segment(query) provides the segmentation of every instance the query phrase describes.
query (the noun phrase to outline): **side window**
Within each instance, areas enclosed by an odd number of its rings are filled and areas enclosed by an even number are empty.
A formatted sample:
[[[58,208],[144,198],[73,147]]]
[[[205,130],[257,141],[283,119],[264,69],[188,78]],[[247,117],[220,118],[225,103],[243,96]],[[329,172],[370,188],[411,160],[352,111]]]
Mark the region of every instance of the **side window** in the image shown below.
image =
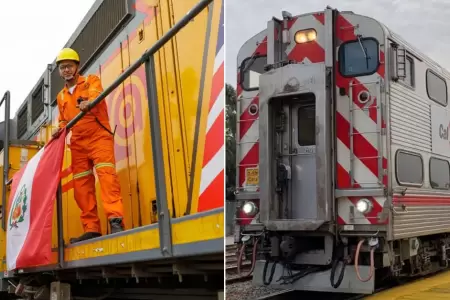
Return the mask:
[[[450,186],[450,165],[448,161],[440,159],[435,158],[431,157],[433,158],[430,158],[430,183],[432,188],[437,189],[448,189]]]
[[[400,185],[422,185],[424,177],[423,176],[423,161],[420,155],[399,150],[396,155],[396,174],[397,180]]]
[[[405,69],[406,76],[402,81],[409,86],[413,87],[415,86],[414,75],[414,60],[412,57],[408,56],[406,56]]]
[[[259,89],[259,76],[264,72],[264,68],[267,63],[267,56],[255,56],[244,59],[240,67],[241,84],[242,90],[250,91]]]
[[[341,45],[339,51],[339,70],[342,75],[346,77],[351,77],[367,75],[375,73],[379,64],[379,57],[378,42],[372,38],[362,38],[359,40],[348,42]]]
[[[305,106],[298,109],[298,142],[300,146],[311,146],[315,145],[316,127],[316,123],[315,125],[316,120],[315,105]]]
[[[448,99],[447,86],[445,79],[442,78],[432,71],[428,69],[426,75],[426,84],[428,97],[432,100],[444,106],[447,106]]]

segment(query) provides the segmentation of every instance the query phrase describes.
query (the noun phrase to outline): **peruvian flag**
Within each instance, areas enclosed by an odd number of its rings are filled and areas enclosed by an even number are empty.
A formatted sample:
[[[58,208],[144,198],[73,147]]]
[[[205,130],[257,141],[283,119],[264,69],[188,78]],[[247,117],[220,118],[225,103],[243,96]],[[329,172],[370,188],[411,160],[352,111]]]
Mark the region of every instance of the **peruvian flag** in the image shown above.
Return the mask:
[[[59,137],[51,140],[13,176],[12,186],[9,201],[9,211],[7,221],[7,250],[6,259],[8,272],[12,270],[49,264],[51,260],[52,222],[54,205],[61,172],[64,153],[66,130],[64,129]]]

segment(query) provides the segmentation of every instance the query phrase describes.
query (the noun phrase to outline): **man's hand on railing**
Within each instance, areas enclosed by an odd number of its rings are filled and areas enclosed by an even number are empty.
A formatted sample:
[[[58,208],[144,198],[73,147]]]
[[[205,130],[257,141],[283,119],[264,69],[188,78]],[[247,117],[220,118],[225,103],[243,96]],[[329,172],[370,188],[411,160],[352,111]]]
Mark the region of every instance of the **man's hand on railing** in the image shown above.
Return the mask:
[[[82,111],[88,111],[89,109],[89,101],[84,101],[79,104],[79,109]]]
[[[89,101],[88,101],[84,99],[81,98],[77,99],[77,101],[78,105],[76,107],[80,109],[82,111],[88,111],[89,109]]]

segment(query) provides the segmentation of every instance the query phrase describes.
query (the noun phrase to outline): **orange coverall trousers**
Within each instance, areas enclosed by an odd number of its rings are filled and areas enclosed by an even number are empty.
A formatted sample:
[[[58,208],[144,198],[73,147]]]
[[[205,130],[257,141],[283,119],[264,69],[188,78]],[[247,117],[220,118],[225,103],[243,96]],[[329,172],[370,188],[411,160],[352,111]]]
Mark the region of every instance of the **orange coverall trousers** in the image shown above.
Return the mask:
[[[115,218],[122,218],[123,225],[123,206],[119,182],[115,167],[114,142],[109,123],[106,102],[102,100],[98,105],[90,110],[71,130],[72,135],[70,143],[74,188],[74,197],[81,211],[81,219],[85,232],[97,232],[101,233],[100,220],[98,216],[95,188],[95,178],[93,172],[94,168],[98,177],[101,189],[101,196],[104,210],[108,219]],[[94,100],[103,90],[100,79],[93,74],[86,77],[79,76],[74,90],[71,94],[67,86],[58,94],[57,99],[59,111],[59,127],[62,128],[80,112],[77,101],[81,98],[88,101]]]

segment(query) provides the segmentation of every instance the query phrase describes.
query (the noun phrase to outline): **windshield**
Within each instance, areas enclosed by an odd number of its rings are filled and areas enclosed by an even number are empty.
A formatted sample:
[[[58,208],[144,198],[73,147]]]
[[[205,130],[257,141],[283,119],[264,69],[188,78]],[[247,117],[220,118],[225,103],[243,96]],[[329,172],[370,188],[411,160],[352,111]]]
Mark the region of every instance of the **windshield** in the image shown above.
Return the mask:
[[[259,77],[264,71],[264,67],[267,62],[267,56],[259,56],[257,57],[250,57],[244,60],[241,66],[243,74],[242,88],[247,91],[254,90],[259,90]]]
[[[350,77],[360,76],[373,74],[377,70],[379,63],[378,42],[372,38],[359,38],[358,40],[345,43],[340,47],[339,54],[339,66],[340,72],[343,76]]]

